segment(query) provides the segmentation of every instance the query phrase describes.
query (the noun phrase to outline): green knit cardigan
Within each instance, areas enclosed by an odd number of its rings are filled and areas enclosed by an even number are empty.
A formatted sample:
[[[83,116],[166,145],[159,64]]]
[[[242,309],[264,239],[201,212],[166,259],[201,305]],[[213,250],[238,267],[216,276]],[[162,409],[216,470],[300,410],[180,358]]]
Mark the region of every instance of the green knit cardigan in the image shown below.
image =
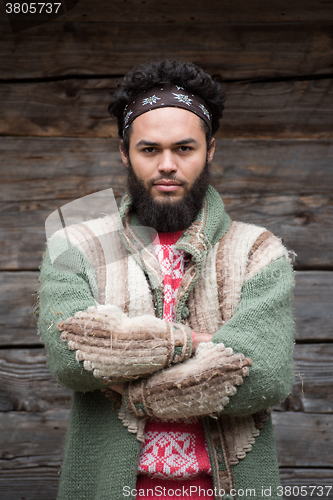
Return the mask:
[[[76,268],[76,273],[61,270],[52,264],[49,249],[46,249],[40,275],[38,330],[45,345],[49,368],[59,385],[74,389],[70,418],[66,439],[58,500],[113,500],[126,498],[125,492],[135,489],[140,444],[135,435],[130,433],[118,417],[118,409],[100,390],[105,388],[105,383],[83,367],[83,363],[76,360],[75,351],[69,350],[67,343],[61,340],[57,324],[76,313],[96,304],[96,291],[98,287],[96,273],[88,259],[77,250],[72,251],[69,269]],[[292,268],[286,257],[282,256],[271,262],[248,280],[242,287],[239,303],[233,315],[214,335],[213,343],[221,343],[252,359],[253,364],[249,374],[221,413],[231,416],[250,415],[283,401],[291,391],[293,379],[293,361],[294,327],[291,304],[294,281]],[[250,451],[232,468],[236,498],[267,498],[263,493],[263,489],[271,488],[271,500],[280,499],[278,467],[272,424],[270,417],[264,424]],[[231,221],[225,211],[221,198],[213,188],[209,187],[205,200],[207,208],[200,245],[191,247],[187,230],[176,245],[187,250],[196,262],[196,280],[200,275],[202,266],[212,249],[230,229]],[[147,269],[143,269],[150,286],[154,288],[156,316],[163,318],[163,296],[151,280]],[[190,289],[177,307],[177,321],[183,320]],[[211,459],[213,459],[213,446],[208,431],[210,416],[203,416]],[[130,199],[127,195],[122,202],[120,210],[121,219],[129,211]],[[228,466],[222,458],[219,465],[221,471]],[[202,222],[203,214],[201,210],[195,223]],[[134,225],[138,223],[134,213],[130,222]],[[62,245],[61,241],[54,240],[54,245]]]

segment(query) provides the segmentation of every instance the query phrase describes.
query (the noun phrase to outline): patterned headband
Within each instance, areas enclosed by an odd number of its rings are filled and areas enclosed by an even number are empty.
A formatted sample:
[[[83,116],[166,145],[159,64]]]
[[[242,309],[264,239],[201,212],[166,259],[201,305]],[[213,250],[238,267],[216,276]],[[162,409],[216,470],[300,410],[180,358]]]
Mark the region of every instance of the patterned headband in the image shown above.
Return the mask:
[[[160,87],[156,87],[149,90],[135,98],[135,99],[125,107],[124,114],[124,127],[123,132],[127,129],[134,120],[140,115],[144,113],[158,108],[171,107],[183,108],[194,113],[205,121],[211,131],[212,129],[211,114],[207,107],[206,103],[198,96],[190,93],[183,88],[178,86],[163,86],[163,83]]]

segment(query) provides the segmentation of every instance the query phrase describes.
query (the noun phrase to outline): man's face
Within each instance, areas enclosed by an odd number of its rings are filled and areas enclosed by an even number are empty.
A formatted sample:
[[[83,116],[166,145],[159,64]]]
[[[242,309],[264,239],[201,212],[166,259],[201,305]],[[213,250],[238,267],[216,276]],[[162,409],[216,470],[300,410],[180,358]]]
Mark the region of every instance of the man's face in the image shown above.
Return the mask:
[[[128,186],[140,219],[144,225],[149,225],[159,231],[174,231],[188,227],[201,206],[208,182],[208,164],[212,160],[215,145],[213,140],[207,155],[206,135],[200,118],[193,113],[181,108],[166,107],[153,110],[145,113],[136,118],[132,124],[128,158],[120,144],[120,149],[123,161],[129,170]]]

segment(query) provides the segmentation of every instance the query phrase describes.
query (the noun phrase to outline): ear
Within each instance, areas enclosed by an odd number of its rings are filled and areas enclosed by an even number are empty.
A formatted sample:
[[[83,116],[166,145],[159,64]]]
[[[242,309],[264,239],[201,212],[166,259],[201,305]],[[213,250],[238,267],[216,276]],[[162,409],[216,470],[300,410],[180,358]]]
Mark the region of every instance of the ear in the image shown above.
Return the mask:
[[[119,148],[122,160],[125,166],[128,168],[129,163],[129,159],[127,153],[125,151],[123,143],[123,140],[120,140],[119,144]]]
[[[207,153],[207,159],[209,164],[212,160],[214,155],[215,149],[215,144],[216,146],[215,139],[216,138],[212,138],[210,143],[209,146]]]

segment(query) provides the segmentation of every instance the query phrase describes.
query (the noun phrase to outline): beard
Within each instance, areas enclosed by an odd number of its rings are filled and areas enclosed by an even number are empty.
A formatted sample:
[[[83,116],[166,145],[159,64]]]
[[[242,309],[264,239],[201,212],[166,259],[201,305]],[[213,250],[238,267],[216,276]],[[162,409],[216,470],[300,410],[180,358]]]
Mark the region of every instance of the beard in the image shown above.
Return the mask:
[[[128,161],[128,168],[127,187],[132,199],[132,205],[137,212],[140,223],[144,226],[150,227],[154,229],[158,232],[176,232],[188,228],[196,218],[202,206],[209,183],[210,179],[210,165],[207,160],[202,171],[193,183],[192,187],[185,181],[181,181],[173,174],[169,175],[165,174],[157,178],[152,179],[146,183],[137,177],[129,159]],[[150,190],[154,183],[162,179],[167,180],[180,181],[184,191],[183,197],[179,200],[174,201],[170,195],[166,194],[164,201],[155,201],[151,194]]]

